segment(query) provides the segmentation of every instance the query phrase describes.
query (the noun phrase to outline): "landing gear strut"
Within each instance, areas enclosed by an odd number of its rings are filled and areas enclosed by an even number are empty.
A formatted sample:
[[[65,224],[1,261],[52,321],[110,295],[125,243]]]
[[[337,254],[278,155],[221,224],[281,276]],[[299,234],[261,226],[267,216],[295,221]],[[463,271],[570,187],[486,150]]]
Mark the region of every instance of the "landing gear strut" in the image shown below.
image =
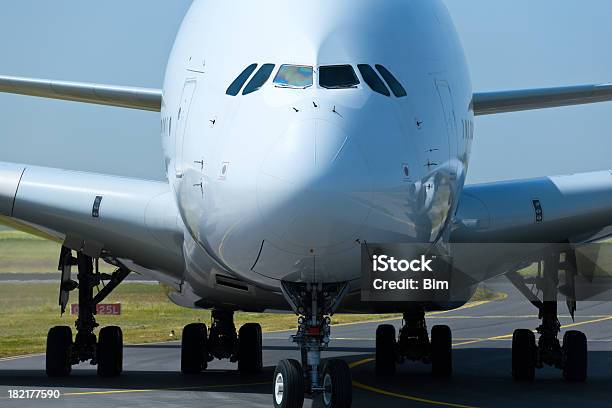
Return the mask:
[[[243,325],[237,333],[233,318],[234,312],[230,310],[212,310],[212,322],[209,332],[206,325],[202,323],[195,323],[187,325],[183,330],[181,356],[181,372],[185,374],[197,374],[206,369],[209,362],[215,359],[228,359],[232,362],[238,362],[238,369],[243,374],[255,374],[261,371],[263,367],[262,352],[262,332],[259,324],[248,323]]]
[[[305,395],[311,396],[316,406],[328,408],[349,408],[352,403],[352,387],[351,374],[347,363],[342,360],[333,360],[321,361],[321,351],[326,348],[330,340],[330,317],[335,311],[348,289],[347,283],[333,284],[323,284],[307,283],[303,284],[282,282],[283,293],[298,317],[298,333],[292,337],[292,341],[298,345],[302,353],[301,363],[295,360],[281,360],[276,367],[273,380],[273,405],[278,408],[297,408],[302,407]]]
[[[533,303],[539,310],[539,317],[543,323],[535,330],[540,336],[537,342],[533,331],[525,329],[519,329],[514,332],[512,343],[512,374],[515,381],[532,381],[535,377],[535,369],[548,365],[562,370],[564,378],[569,381],[582,382],[586,380],[587,374],[587,339],[583,332],[576,331],[569,331],[564,334],[562,346],[558,338],[561,331],[561,325],[558,319],[557,308],[557,299],[559,283],[559,272],[574,267],[571,261],[572,253],[564,253],[565,263],[560,263],[560,253],[555,252],[544,256],[544,267],[535,280],[536,286],[543,294],[543,302],[534,297],[526,286],[525,281],[517,274],[509,276],[511,281],[524,293],[528,295]],[[571,300],[568,305],[572,304]]]
[[[380,376],[390,376],[396,373],[396,364],[406,361],[420,361],[427,364],[431,364],[433,374],[440,377],[450,377],[452,373],[452,333],[448,326],[439,325],[432,328],[431,335],[431,341],[428,333],[425,318],[425,311],[420,307],[403,314],[403,325],[399,333],[399,339],[396,341],[395,326],[387,324],[378,326],[376,334],[376,351],[375,366],[376,374]]]
[[[102,274],[98,271],[96,259],[94,270],[94,259],[82,253],[78,253],[77,258],[73,258],[71,250],[63,247],[60,259],[60,268],[62,272],[62,283],[60,289],[60,305],[63,313],[67,305],[69,292],[78,288],[78,317],[75,324],[77,332],[73,342],[71,327],[65,326],[57,326],[50,329],[47,337],[46,360],[46,372],[49,377],[63,377],[69,375],[73,365],[88,361],[93,365],[97,365],[97,373],[102,377],[115,377],[121,374],[123,367],[123,337],[121,329],[116,326],[105,327],[101,329],[97,339],[94,330],[99,326],[95,319],[96,306],[106,298],[125,278],[130,273],[128,269],[121,267],[111,275]],[[70,280],[70,270],[75,264],[78,268],[78,283]],[[103,281],[109,281],[107,285],[94,296],[94,289]]]

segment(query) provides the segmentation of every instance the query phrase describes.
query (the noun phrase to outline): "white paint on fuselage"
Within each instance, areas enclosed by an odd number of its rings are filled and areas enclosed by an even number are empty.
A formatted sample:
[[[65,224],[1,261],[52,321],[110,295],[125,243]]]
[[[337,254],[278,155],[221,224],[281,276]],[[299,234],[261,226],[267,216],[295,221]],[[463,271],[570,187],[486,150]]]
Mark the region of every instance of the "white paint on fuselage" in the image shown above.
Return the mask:
[[[360,242],[430,242],[443,236],[464,182],[471,141],[465,125],[474,119],[469,107],[472,95],[468,71],[460,43],[445,6],[438,0],[356,0],[322,1],[270,0],[263,2],[241,1],[225,2],[195,1],[178,35],[167,70],[162,111],[163,138],[169,181],[174,188],[183,220],[199,248],[217,261],[217,266],[244,279],[268,286],[278,286],[278,280],[348,281],[360,278]],[[276,88],[271,82],[281,64],[320,65],[352,64],[361,82],[357,89],[331,90],[314,86],[304,90]],[[374,92],[364,83],[356,64],[382,64],[395,74],[409,93],[405,98],[386,97]],[[252,63],[277,65],[271,77],[261,90],[249,95],[226,96],[227,87],[245,67]],[[411,172],[408,178],[403,172],[406,164]]]

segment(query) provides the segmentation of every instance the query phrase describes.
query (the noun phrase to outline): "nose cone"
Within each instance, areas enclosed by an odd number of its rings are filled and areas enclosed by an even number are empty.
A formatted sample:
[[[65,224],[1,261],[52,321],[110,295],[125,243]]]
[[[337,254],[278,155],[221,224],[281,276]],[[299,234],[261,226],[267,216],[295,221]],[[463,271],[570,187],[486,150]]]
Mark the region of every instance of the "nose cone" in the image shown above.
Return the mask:
[[[324,120],[308,120],[292,124],[286,133],[278,139],[262,166],[258,179],[257,196],[260,213],[266,233],[266,239],[281,249],[288,250],[294,249],[307,250],[333,247],[359,238],[359,231],[370,213],[368,202],[371,194],[371,180],[365,159],[357,144],[337,125]]]

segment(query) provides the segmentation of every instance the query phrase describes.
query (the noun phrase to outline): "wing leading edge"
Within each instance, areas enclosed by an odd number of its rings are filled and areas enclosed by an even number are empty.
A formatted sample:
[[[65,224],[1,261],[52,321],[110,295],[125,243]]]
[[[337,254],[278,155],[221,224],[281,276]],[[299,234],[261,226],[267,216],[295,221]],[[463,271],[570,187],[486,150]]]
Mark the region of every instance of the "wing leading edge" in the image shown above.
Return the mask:
[[[184,270],[182,223],[170,188],[167,183],[121,177],[0,162],[0,223],[61,242],[65,246],[97,258],[109,258],[136,265],[143,270],[132,269],[145,275],[148,271],[154,279],[171,284],[181,281]]]
[[[481,93],[474,93],[472,103],[475,116],[540,109],[612,101],[612,84],[603,84],[599,85],[589,85],[565,87],[519,90]]]
[[[612,225],[612,171],[587,173],[473,185],[466,186],[460,199],[459,206],[455,219],[455,227],[452,237],[452,242],[475,243],[489,242],[500,243],[528,243],[589,242]]]
[[[7,76],[0,76],[0,92],[63,100],[134,109],[159,112],[162,104],[162,91],[157,89],[117,86],[100,84],[60,81]]]

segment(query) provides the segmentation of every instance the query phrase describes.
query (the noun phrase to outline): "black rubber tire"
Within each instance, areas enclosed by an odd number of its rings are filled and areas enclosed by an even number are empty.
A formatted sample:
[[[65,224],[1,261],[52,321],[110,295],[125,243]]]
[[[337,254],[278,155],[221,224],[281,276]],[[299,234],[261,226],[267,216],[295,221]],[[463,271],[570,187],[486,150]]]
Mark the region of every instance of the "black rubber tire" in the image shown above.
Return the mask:
[[[182,333],[181,354],[181,373],[188,375],[193,375],[198,374],[207,368],[208,361],[207,344],[207,328],[205,324],[201,323],[193,323],[185,326]]]
[[[432,374],[438,377],[451,377],[453,369],[452,358],[452,332],[449,326],[443,325],[437,325],[432,328],[431,335],[431,354]]]
[[[261,372],[263,367],[262,344],[262,330],[260,325],[256,323],[247,323],[241,327],[238,334],[239,338],[238,351],[238,369],[241,374],[256,374]]]
[[[535,377],[535,373],[537,353],[536,342],[534,333],[530,330],[526,329],[518,329],[513,332],[512,347],[512,376],[515,381],[533,381]]]
[[[567,381],[578,382],[584,382],[587,377],[588,354],[587,347],[587,339],[584,333],[577,331],[569,331],[565,333],[563,341],[563,358],[564,362],[563,375]]]
[[[67,326],[57,326],[50,329],[48,333],[46,345],[46,373],[48,377],[65,377],[71,374],[72,329]]]
[[[299,362],[295,360],[290,359],[286,360],[281,360],[276,367],[273,379],[273,402],[275,408],[302,408],[304,401],[304,376],[302,368]],[[277,396],[277,383],[280,374],[282,383],[282,394]]]
[[[379,376],[393,376],[396,372],[396,335],[395,326],[388,324],[387,324],[377,326],[376,335],[375,373]]]
[[[313,407],[322,408],[350,408],[352,404],[352,378],[349,366],[344,360],[334,359],[323,362],[321,369],[321,383],[327,387],[326,381],[331,382],[331,389],[327,396],[323,394],[318,394],[314,400]]]
[[[100,377],[110,378],[119,376],[123,370],[123,336],[121,328],[116,326],[109,326],[101,329],[98,337],[97,352],[97,360],[98,364],[97,368],[97,372]]]

